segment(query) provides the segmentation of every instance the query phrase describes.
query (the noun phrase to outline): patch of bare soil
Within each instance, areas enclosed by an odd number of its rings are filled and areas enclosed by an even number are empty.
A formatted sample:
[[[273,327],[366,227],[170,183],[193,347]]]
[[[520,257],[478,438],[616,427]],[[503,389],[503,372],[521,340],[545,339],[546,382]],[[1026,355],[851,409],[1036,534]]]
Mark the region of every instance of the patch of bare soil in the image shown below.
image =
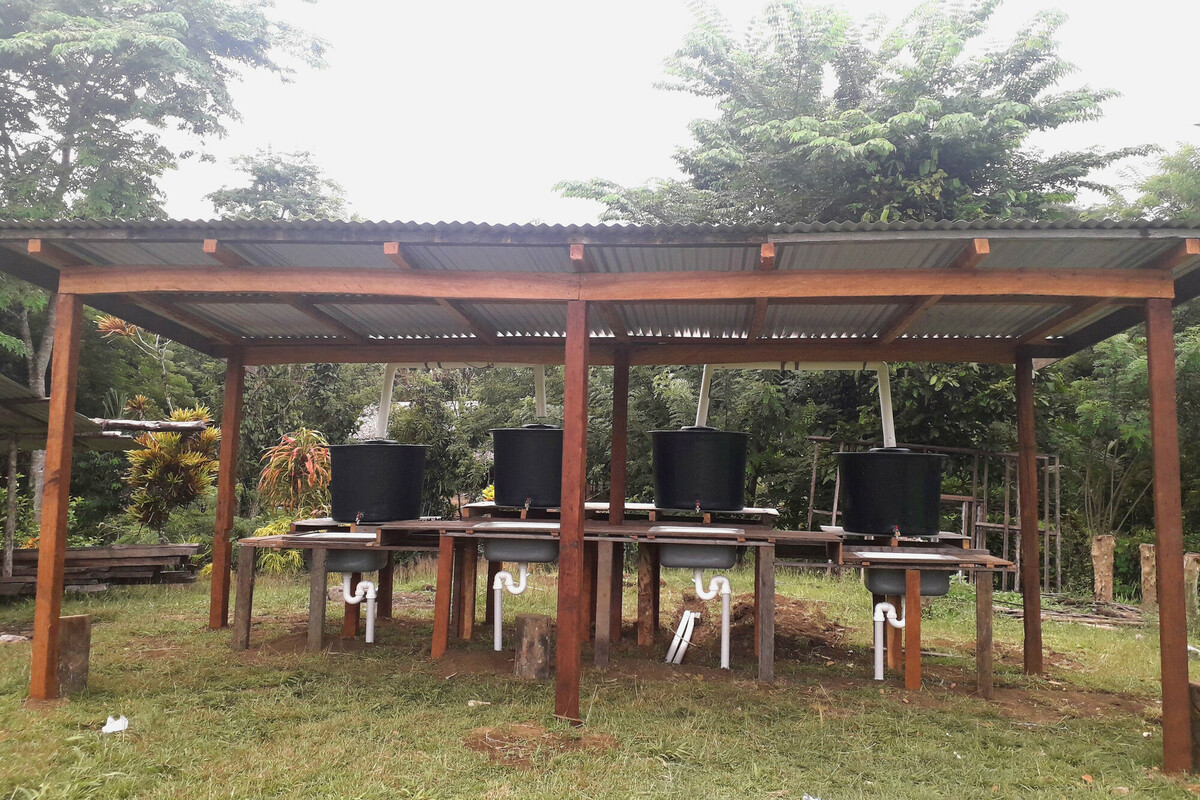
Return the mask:
[[[463,741],[468,750],[488,756],[489,760],[510,767],[529,769],[533,767],[535,760],[543,760],[566,752],[583,752],[600,753],[615,749],[619,745],[613,736],[601,734],[588,734],[577,736],[567,733],[547,731],[543,726],[533,723],[514,723],[495,727],[482,727],[474,729]]]
[[[802,660],[833,657],[844,658],[842,651],[846,627],[826,617],[821,603],[802,601],[775,595],[775,653],[777,659]],[[720,633],[720,601],[701,601],[693,594],[686,594],[680,613],[683,609],[701,612],[701,618],[695,629],[686,660],[705,662],[709,650],[719,661]],[[754,606],[753,597],[739,597],[731,605],[731,654],[753,654],[755,646]],[[699,652],[693,657],[691,647],[696,647]]]
[[[438,673],[442,678],[449,679],[457,675],[469,675],[483,673],[505,674],[512,675],[514,667],[514,654],[506,650],[497,653],[493,650],[470,650],[449,648],[439,660],[433,662]]]

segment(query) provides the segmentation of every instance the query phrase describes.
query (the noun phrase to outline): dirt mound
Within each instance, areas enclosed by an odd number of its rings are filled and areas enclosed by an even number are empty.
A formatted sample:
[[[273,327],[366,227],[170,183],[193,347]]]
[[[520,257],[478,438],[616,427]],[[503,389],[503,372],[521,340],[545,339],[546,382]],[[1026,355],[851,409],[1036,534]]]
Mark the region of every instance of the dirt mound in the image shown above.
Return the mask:
[[[825,655],[841,647],[846,633],[846,627],[826,617],[821,603],[797,600],[776,594],[775,603],[775,636],[776,658],[802,659],[817,654]],[[720,643],[720,601],[701,601],[693,593],[684,597],[683,609],[699,611],[702,615],[693,635],[693,646],[716,651]],[[734,598],[731,608],[731,652],[736,653],[754,653],[754,602],[752,597]]]
[[[515,723],[494,727],[475,728],[462,742],[469,750],[486,755],[490,760],[507,766],[528,769],[534,766],[535,761],[543,761],[565,752],[587,752],[598,753],[614,749],[619,745],[612,736],[600,734],[586,734],[578,737],[568,733],[547,731],[543,726],[533,723]]]

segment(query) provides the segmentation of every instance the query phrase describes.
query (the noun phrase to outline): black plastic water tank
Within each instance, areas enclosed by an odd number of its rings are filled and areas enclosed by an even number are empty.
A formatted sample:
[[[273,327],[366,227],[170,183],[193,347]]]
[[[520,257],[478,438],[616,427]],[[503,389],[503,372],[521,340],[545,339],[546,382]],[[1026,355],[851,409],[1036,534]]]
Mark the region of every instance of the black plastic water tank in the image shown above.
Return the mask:
[[[933,536],[939,533],[940,502],[942,474],[947,455],[913,452],[905,448],[875,448],[865,452],[837,453],[841,480],[842,527],[849,532],[886,535],[898,532],[907,536]]]
[[[746,458],[748,434],[722,431],[710,427],[686,426],[678,430],[651,431],[655,502],[657,508],[713,510],[740,510],[744,507]]]
[[[331,517],[338,522],[378,522],[415,519],[421,516],[422,491],[427,445],[402,444],[389,440],[375,439],[357,443],[331,446]]]
[[[561,504],[563,430],[555,425],[531,424],[518,428],[492,429],[494,460],[494,481],[495,503],[500,506],[515,507],[555,508]]]

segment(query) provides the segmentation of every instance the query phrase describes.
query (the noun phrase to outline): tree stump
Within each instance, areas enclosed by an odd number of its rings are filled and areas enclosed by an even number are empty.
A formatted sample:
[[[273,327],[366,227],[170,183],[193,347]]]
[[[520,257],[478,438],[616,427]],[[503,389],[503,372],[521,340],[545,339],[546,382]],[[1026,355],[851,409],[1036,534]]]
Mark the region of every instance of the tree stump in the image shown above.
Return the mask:
[[[1093,536],[1092,545],[1092,555],[1094,578],[1094,600],[1103,603],[1113,603],[1113,573],[1115,537],[1110,535]]]
[[[550,640],[551,618],[545,615],[517,615],[516,620],[516,653],[514,663],[514,672],[517,677],[535,679],[547,678],[550,674]]]
[[[1200,590],[1200,554],[1194,553],[1185,553],[1184,561],[1185,609],[1189,626],[1193,626],[1196,621],[1197,613],[1200,609],[1197,604]]]
[[[1141,566],[1142,602],[1144,612],[1157,608],[1156,557],[1154,544],[1144,543],[1139,546]]]
[[[90,616],[83,615],[61,617],[59,627],[59,641],[57,674],[60,696],[76,694],[86,689],[89,670],[90,644]]]

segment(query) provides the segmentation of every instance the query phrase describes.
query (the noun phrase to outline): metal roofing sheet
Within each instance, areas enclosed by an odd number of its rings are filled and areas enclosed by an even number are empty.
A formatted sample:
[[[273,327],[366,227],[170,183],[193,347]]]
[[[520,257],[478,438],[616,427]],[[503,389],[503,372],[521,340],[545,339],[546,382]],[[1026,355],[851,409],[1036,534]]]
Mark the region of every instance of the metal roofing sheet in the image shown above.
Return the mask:
[[[468,306],[469,310],[485,324],[491,327],[503,336],[541,336],[564,337],[566,328],[566,305],[547,303],[478,303]]]
[[[1173,242],[1149,239],[1062,239],[1058,240],[996,239],[990,241],[990,254],[979,264],[980,268],[1077,268],[1082,269],[1137,268],[1172,247]]]
[[[913,323],[907,333],[908,337],[982,337],[995,338],[1016,337],[1047,321],[1064,310],[1066,306],[1048,305],[966,304],[954,304],[946,303],[935,305]]]
[[[777,266],[781,269],[912,269],[927,267],[945,267],[955,259],[969,240],[933,240],[918,239],[912,240],[849,243],[845,242],[824,242],[781,244],[776,247]]]
[[[437,304],[405,304],[393,303],[351,304],[323,304],[318,307],[350,326],[372,336],[386,338],[467,337],[472,334],[462,324],[460,320]]]
[[[396,269],[395,265],[384,255],[382,244],[344,244],[272,242],[268,243],[235,243],[227,245],[252,264],[265,266]]]
[[[250,337],[327,337],[340,335],[338,331],[289,306],[280,304],[190,303],[181,307],[243,336]]]
[[[599,272],[614,273],[680,271],[740,271],[757,269],[759,263],[760,246],[719,247],[639,247],[627,246],[619,247],[593,246],[586,249],[593,270]]]
[[[691,304],[646,303],[626,304],[618,307],[618,312],[626,322],[629,333],[640,336],[665,337],[694,337],[741,338],[747,335],[754,307],[752,303],[713,303]]]
[[[403,248],[404,256],[415,268],[434,270],[564,272],[572,272],[569,250],[566,246],[557,247],[508,245],[410,245]]]
[[[876,305],[844,304],[798,304],[772,303],[767,306],[762,336],[770,338],[874,337],[884,325],[900,311],[901,306],[892,304]]]

